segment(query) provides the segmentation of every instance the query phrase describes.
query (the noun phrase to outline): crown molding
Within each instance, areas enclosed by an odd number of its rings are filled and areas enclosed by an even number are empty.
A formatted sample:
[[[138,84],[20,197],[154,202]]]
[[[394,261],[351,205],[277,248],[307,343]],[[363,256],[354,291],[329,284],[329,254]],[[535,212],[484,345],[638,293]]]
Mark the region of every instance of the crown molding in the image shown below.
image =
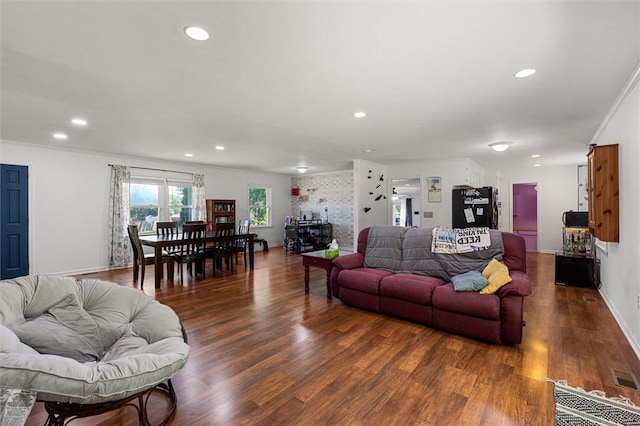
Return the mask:
[[[589,144],[590,145],[596,143],[613,117],[618,111],[621,106],[640,80],[640,63],[638,63],[630,78],[627,81],[623,88],[614,102],[600,125],[596,131]]]

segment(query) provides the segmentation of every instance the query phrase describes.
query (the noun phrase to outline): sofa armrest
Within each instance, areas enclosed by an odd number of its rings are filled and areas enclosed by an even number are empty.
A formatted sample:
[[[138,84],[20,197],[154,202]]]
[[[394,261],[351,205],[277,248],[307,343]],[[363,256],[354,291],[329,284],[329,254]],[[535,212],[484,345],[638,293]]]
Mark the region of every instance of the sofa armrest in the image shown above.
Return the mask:
[[[512,270],[508,272],[513,280],[496,291],[496,295],[502,299],[503,298],[509,296],[529,296],[532,291],[531,282],[528,276],[524,272],[516,270]]]
[[[364,266],[364,256],[360,253],[353,253],[347,255],[336,257],[338,258],[333,259],[332,264],[340,270],[360,268]]]

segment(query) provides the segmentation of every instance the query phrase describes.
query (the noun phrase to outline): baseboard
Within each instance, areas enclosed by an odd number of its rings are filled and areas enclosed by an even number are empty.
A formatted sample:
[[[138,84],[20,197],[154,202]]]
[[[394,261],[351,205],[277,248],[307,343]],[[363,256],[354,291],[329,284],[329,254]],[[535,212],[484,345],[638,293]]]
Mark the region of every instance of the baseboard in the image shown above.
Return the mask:
[[[626,324],[618,312],[602,290],[599,291],[609,310],[620,327],[627,340],[634,351],[640,361],[640,347],[637,342],[633,339],[633,335],[630,331]]]
[[[553,250],[539,250],[539,253],[549,254],[553,254],[554,255],[558,253],[557,251]]]
[[[61,271],[49,273],[36,274],[39,275],[51,275],[68,276],[81,275],[100,272],[104,272],[119,269],[127,268],[134,266],[131,264],[126,266],[120,267],[112,267],[106,266],[76,270]]]

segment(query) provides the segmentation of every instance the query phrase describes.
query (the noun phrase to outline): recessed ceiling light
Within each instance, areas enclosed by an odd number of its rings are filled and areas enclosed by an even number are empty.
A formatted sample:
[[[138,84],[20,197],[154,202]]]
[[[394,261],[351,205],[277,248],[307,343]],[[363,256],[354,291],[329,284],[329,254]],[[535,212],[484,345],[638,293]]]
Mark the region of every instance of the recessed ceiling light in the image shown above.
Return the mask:
[[[538,158],[542,156],[539,154],[534,154],[530,156],[532,157],[530,158]]]
[[[304,166],[299,166],[296,168],[299,173],[305,173],[308,169],[308,167]]]
[[[362,118],[366,117],[367,114],[364,112],[356,112],[355,114],[354,112],[354,117],[357,118]]]
[[[363,152],[366,153],[370,153],[374,151],[373,149],[363,149]]]
[[[532,165],[535,167],[539,167],[542,165],[539,163],[537,163]]]
[[[214,147],[216,148],[214,149],[219,150],[223,150],[226,148],[223,146],[219,145]]]
[[[188,26],[184,28],[184,30],[185,34],[192,39],[199,41],[204,41],[208,39],[209,39],[209,35],[207,31],[199,27],[193,26]]]
[[[80,118],[73,118],[70,120],[72,124],[79,126],[85,126],[89,123],[84,119]]]
[[[67,134],[58,132],[59,133],[53,133],[53,136],[55,139],[64,140],[68,139],[68,135]]]
[[[534,74],[535,74],[536,70],[534,69],[523,69],[515,74],[515,77],[518,78],[523,78],[528,77]]]
[[[185,157],[191,157],[195,156],[191,153],[185,153],[185,155],[184,153]]]
[[[494,150],[500,152],[507,150],[512,144],[512,142],[508,141],[500,141],[502,142],[498,142],[490,143],[489,146]]]

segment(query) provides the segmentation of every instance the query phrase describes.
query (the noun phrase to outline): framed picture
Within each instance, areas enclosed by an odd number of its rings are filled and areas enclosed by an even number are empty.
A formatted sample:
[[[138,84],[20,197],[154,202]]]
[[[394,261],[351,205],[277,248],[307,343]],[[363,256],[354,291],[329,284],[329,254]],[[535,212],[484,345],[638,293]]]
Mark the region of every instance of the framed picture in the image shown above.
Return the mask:
[[[428,192],[428,202],[433,203],[440,203],[442,200],[442,194],[441,177],[428,177],[427,180]]]

